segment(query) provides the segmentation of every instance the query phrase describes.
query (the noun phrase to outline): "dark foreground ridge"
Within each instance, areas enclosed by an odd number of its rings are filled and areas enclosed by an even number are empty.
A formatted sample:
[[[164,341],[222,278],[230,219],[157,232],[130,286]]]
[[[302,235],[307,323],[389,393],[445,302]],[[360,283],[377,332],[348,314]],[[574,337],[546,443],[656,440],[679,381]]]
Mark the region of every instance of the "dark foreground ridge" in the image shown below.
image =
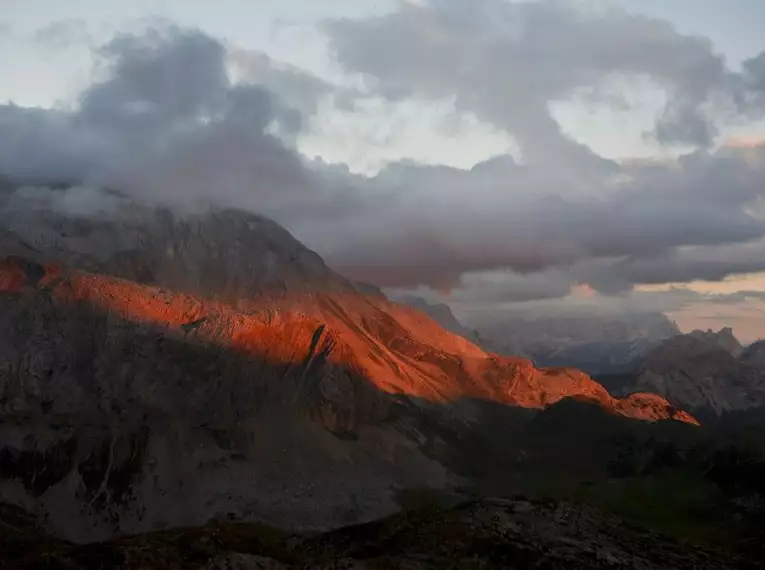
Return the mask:
[[[693,545],[680,543],[623,522],[595,509],[565,502],[512,499],[485,499],[445,509],[433,507],[408,511],[374,522],[340,529],[319,535],[291,534],[264,525],[213,521],[202,527],[161,531],[78,546],[41,535],[18,510],[0,510],[0,523],[4,531],[0,540],[0,568],[123,569],[221,569],[341,568],[345,569],[442,568],[690,569],[703,568],[708,570],[758,568],[757,563]]]

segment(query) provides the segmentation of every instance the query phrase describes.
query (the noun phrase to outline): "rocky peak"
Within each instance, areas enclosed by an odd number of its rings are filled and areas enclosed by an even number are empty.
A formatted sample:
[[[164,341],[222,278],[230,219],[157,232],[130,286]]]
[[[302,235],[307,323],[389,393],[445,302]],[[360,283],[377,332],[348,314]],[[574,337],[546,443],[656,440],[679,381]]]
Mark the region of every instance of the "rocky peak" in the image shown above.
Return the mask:
[[[760,361],[762,348],[758,346],[751,347],[745,351],[733,334],[732,329],[725,328],[718,332],[697,330],[687,334],[676,336],[662,343],[645,356],[634,380],[619,392],[644,391],[659,394],[675,405],[689,410],[710,409],[718,413],[765,405],[765,372],[756,365]]]
[[[740,358],[742,362],[759,369],[765,371],[765,340],[760,340],[748,346],[743,352]]]
[[[743,347],[735,336],[731,327],[723,327],[720,331],[716,332],[710,329],[705,331],[699,330],[692,331],[688,336],[721,348],[729,352],[735,356],[739,356],[743,351]]]
[[[319,256],[299,242],[285,229],[271,220],[253,213],[230,209],[221,209],[179,214],[166,208],[145,207],[122,198],[115,198],[100,211],[67,211],[61,202],[67,190],[59,190],[40,195],[11,195],[0,210],[0,223],[5,228],[6,240],[14,239],[21,246],[56,259],[71,267],[111,275],[145,284],[156,285],[207,297],[230,300],[250,298],[263,293],[345,292],[354,290],[350,284],[327,267]]]

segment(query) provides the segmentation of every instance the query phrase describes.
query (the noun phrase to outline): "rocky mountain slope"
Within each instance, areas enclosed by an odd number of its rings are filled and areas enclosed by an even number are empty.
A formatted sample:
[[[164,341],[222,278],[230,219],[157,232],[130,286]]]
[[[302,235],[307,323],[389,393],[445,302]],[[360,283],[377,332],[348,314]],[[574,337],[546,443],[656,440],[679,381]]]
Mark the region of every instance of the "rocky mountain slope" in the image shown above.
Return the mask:
[[[412,295],[402,295],[390,297],[393,301],[410,306],[426,314],[439,324],[443,328],[460,336],[479,346],[483,346],[478,332],[463,325],[459,321],[454,315],[449,305],[442,303],[430,303],[426,300],[420,297]]]
[[[251,214],[227,210],[180,216],[127,203],[89,216],[52,209],[48,193],[41,204],[7,198],[2,211],[0,291],[0,497],[37,515],[56,533],[77,540],[92,540],[123,532],[142,532],[166,526],[198,524],[227,512],[240,519],[265,521],[289,528],[320,529],[378,517],[396,510],[395,489],[414,487],[450,487],[462,478],[446,465],[449,446],[439,434],[456,433],[476,421],[474,400],[539,410],[567,397],[577,397],[618,416],[648,420],[675,419],[693,424],[695,419],[651,394],[617,399],[586,375],[573,369],[535,369],[527,359],[498,357],[441,328],[428,316],[374,294],[363,294],[273,222]]]
[[[761,342],[744,349],[734,336],[730,328],[725,328],[718,332],[708,331],[695,331],[669,339],[648,353],[633,377],[627,377],[616,392],[624,394],[647,391],[661,395],[675,405],[694,410],[708,409],[717,414],[729,411],[765,406],[765,363]]]
[[[756,368],[765,370],[765,340],[761,340],[750,345],[743,350],[739,359],[744,363]]]

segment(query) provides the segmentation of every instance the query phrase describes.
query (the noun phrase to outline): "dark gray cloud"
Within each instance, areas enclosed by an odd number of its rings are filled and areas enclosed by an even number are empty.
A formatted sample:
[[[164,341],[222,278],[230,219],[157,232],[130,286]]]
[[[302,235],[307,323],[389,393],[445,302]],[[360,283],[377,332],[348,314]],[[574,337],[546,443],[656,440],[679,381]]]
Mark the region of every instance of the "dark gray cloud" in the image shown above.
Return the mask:
[[[178,203],[209,202],[260,209],[276,215],[282,206],[296,200],[305,203],[308,183],[300,157],[270,131],[294,132],[301,126],[301,115],[261,86],[244,83],[232,84],[227,74],[227,51],[220,42],[200,32],[164,27],[136,35],[120,35],[99,50],[103,79],[82,92],[77,109],[72,112],[24,108],[11,105],[0,106],[0,174],[30,183],[72,183],[115,188],[139,198]]]
[[[681,277],[679,267],[684,267],[681,281],[710,275],[706,261],[707,248],[729,243],[734,251],[749,252],[749,245],[739,249],[733,246],[765,236],[765,220],[751,211],[751,205],[765,196],[765,170],[728,151],[715,154],[697,153],[671,165],[631,166],[616,176],[610,173],[588,178],[586,189],[561,179],[548,168],[517,165],[510,160],[495,160],[466,171],[441,167],[402,165],[384,171],[365,185],[386,189],[387,201],[338,226],[337,240],[324,242],[322,250],[338,268],[356,278],[391,287],[411,287],[423,283],[445,287],[457,286],[462,274],[508,268],[520,273],[532,273],[556,266],[574,266],[589,260],[602,259],[591,267],[576,267],[581,280],[591,280],[601,291],[618,292],[636,283],[651,282],[649,271]],[[741,253],[743,261],[726,266],[721,258],[718,271],[765,269],[765,257]],[[677,266],[677,248],[697,247],[697,258],[683,254],[684,265]],[[760,162],[765,165],[765,148]]]
[[[755,273],[765,270],[765,241],[759,240],[745,243],[702,247],[671,249],[659,255],[623,259],[611,262],[593,263],[581,269],[582,279],[601,292],[609,294],[614,294],[631,289],[634,284],[660,284],[668,282],[688,282],[696,280],[718,282],[733,274]]]
[[[755,118],[759,117],[765,109],[765,51],[758,55],[744,61],[741,82],[743,86],[739,92],[739,109],[750,114]]]
[[[668,22],[627,13],[615,8],[586,11],[580,3],[549,1],[512,3],[501,0],[433,0],[416,5],[406,3],[395,13],[365,20],[334,20],[325,24],[337,57],[349,71],[362,73],[369,79],[373,88],[391,99],[411,97],[432,98],[455,97],[459,107],[476,113],[481,117],[516,136],[528,161],[570,158],[581,166],[588,153],[586,148],[564,136],[549,111],[550,103],[570,96],[577,88],[594,88],[595,93],[609,77],[629,75],[647,76],[667,91],[667,106],[656,124],[655,135],[661,142],[709,145],[717,132],[704,107],[736,100],[744,107],[749,98],[743,88],[758,88],[758,83],[744,82],[727,68],[724,59],[707,39],[678,33]],[[751,65],[753,76],[759,72],[755,59]]]

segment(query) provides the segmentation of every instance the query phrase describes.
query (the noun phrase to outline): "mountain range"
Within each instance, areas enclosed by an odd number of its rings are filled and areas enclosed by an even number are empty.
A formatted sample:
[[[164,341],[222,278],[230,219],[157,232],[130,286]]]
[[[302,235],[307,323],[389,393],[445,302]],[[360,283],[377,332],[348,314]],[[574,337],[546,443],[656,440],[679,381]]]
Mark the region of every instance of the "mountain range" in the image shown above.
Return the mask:
[[[134,203],[114,194],[108,207],[89,211],[61,209],[56,191],[32,199],[7,191],[0,208],[0,501],[13,514],[18,508],[57,539],[86,542],[225,519],[271,525],[306,536],[395,514],[413,496],[451,497],[448,508],[471,498],[531,492],[540,484],[565,480],[564,487],[660,472],[671,459],[699,471],[708,464],[728,466],[727,456],[701,438],[698,419],[658,394],[631,391],[618,397],[576,368],[538,368],[527,358],[496,354],[445,328],[419,309],[391,300],[374,287],[345,280],[273,220],[238,210],[182,212]],[[468,537],[474,521],[484,521],[484,506],[468,515],[454,514]],[[532,508],[538,522],[558,507],[542,506]],[[592,563],[586,548],[575,555],[580,568]],[[699,451],[680,455],[666,440]],[[635,541],[619,545],[641,557]],[[502,517],[503,502],[488,508]],[[726,471],[719,481],[740,481]],[[16,528],[2,513],[0,524]],[[39,545],[39,535],[21,534]],[[760,491],[746,486],[747,498]],[[534,553],[549,549],[536,543]]]
[[[765,343],[761,341],[744,348],[734,336],[731,328],[724,328],[717,332],[698,330],[669,338],[645,354],[634,373],[606,380],[616,393],[623,394],[646,390],[661,395],[675,405],[698,412],[710,412],[717,415],[727,412],[765,407]]]
[[[477,321],[481,330],[471,329],[461,324],[446,304],[434,305],[419,297],[405,296],[399,300],[426,312],[446,328],[501,354],[514,353],[524,355],[540,366],[555,366],[564,363],[589,372],[614,394],[624,398],[636,393],[653,393],[661,396],[677,407],[697,413],[721,413],[765,406],[765,341],[756,342],[745,348],[727,326],[719,331],[697,330],[684,334],[664,314],[637,314],[614,316],[576,314],[532,317],[526,315],[494,316]]]
[[[436,437],[419,431],[412,418],[434,408],[457,424],[476,420],[468,401],[486,401],[538,410],[570,396],[584,399],[617,415],[651,420],[671,418],[693,423],[695,419],[653,395],[635,395],[617,400],[590,377],[574,369],[535,369],[527,359],[495,356],[441,327],[425,314],[375,294],[366,294],[336,273],[277,224],[260,216],[231,210],[182,215],[126,202],[96,217],[61,213],[38,201],[22,204],[11,194],[3,207],[0,349],[4,363],[0,385],[3,498],[32,507],[58,531],[76,539],[203,521],[221,512],[302,528],[322,528],[392,512],[391,486],[448,486],[458,478],[422,449],[439,445]],[[354,480],[355,494],[345,493],[348,480]]]

